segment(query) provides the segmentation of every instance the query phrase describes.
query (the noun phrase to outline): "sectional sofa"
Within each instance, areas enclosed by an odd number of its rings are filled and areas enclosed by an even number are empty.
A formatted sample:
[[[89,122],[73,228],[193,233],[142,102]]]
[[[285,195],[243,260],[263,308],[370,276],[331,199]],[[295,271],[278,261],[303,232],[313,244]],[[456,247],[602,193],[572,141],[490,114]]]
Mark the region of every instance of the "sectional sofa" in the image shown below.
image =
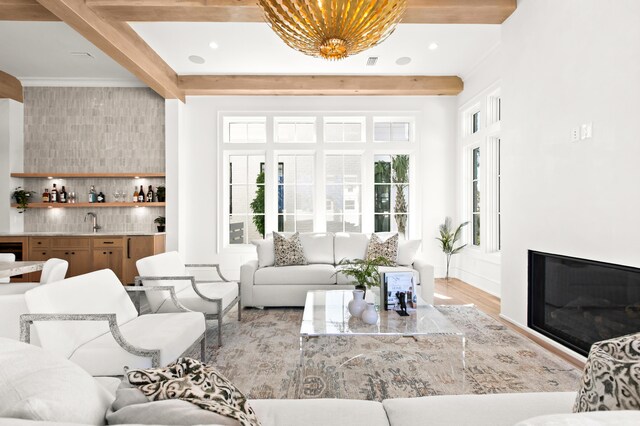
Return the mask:
[[[365,259],[370,236],[362,233],[301,233],[300,236],[307,264],[291,266],[274,266],[275,259],[273,238],[253,242],[257,247],[258,259],[247,262],[241,268],[241,283],[242,305],[252,307],[304,306],[307,291],[320,290],[353,289],[353,284],[349,278],[337,272],[341,268],[337,264],[344,259]],[[415,282],[420,285],[421,297],[429,303],[433,303],[434,283],[434,268],[419,256],[420,240],[401,240],[398,246],[397,266],[379,268],[380,273],[401,271],[413,273]]]
[[[557,393],[539,393],[435,396],[386,400],[382,402],[353,400],[321,399],[299,400],[249,400],[262,426],[436,426],[443,425],[504,426],[517,424],[521,426],[582,425],[640,425],[640,411],[625,411],[570,414],[576,396],[574,392]],[[94,378],[81,368],[63,357],[47,352],[41,348],[12,340],[0,338],[0,426],[103,425],[119,408],[112,405],[121,380],[114,378]],[[163,422],[144,424],[193,424],[188,421],[190,410],[199,410],[186,401],[171,400],[152,402],[157,405],[147,413],[145,420],[163,418]],[[177,423],[166,419],[179,415],[183,422]],[[199,422],[195,424],[234,424],[228,422],[210,423]],[[140,416],[129,414],[133,420],[140,420]],[[126,419],[126,415],[114,418]],[[147,405],[143,402],[134,405]]]

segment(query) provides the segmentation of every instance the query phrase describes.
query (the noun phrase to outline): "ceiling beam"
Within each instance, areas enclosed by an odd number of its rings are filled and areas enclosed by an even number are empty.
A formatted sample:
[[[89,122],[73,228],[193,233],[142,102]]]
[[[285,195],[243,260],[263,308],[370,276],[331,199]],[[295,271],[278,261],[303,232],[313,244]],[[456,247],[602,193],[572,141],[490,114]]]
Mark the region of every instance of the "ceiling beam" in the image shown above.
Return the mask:
[[[0,0],[0,21],[60,21],[57,17],[37,2],[37,0]]]
[[[86,0],[87,5],[97,12],[108,18],[121,21],[162,21],[225,22],[264,22],[263,15],[255,0],[94,0]],[[516,10],[516,0],[408,0],[407,10],[402,22],[406,23],[461,24],[500,24]]]
[[[179,99],[184,101],[184,94],[178,87],[176,73],[146,43],[127,23],[109,21],[99,16],[87,7],[84,0],[38,0],[40,4],[77,31],[81,35],[141,80],[165,99]]]
[[[16,78],[11,75],[4,72],[0,71],[0,99],[6,98],[15,100],[22,103],[23,101],[23,88],[21,82]]]
[[[196,76],[178,76],[179,86],[187,96],[192,95],[257,95],[310,96],[376,95],[391,96],[405,96],[414,95],[425,96],[446,95],[453,96],[459,94],[463,89],[463,82],[458,76],[289,76],[281,75],[277,76],[223,75],[198,75]]]

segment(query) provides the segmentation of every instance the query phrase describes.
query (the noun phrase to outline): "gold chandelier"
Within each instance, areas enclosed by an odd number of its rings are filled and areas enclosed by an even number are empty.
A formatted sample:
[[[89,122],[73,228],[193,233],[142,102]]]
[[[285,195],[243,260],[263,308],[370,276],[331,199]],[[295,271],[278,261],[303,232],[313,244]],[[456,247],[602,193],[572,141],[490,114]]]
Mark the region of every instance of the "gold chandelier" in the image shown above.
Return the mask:
[[[308,55],[333,60],[337,60],[359,53],[376,45],[385,40],[394,30],[406,8],[406,0],[258,0],[267,21],[275,32],[287,45]]]

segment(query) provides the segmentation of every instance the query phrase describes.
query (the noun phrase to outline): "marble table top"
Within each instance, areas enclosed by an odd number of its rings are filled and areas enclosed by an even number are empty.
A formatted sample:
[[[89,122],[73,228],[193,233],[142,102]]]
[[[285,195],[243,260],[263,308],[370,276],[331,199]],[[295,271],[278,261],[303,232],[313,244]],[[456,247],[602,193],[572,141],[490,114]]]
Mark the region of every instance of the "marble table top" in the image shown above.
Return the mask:
[[[0,278],[5,278],[13,276],[25,274],[27,273],[41,271],[43,268],[45,261],[16,261],[14,262],[0,262]]]

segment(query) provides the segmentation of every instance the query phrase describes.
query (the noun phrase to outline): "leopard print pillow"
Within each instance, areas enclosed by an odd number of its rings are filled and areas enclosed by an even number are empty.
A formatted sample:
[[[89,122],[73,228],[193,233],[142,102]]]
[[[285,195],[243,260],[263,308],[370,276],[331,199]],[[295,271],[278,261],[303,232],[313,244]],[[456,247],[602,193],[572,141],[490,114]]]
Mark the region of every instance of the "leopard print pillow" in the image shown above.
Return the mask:
[[[640,410],[640,333],[594,343],[591,348],[585,366],[580,388],[573,408],[573,412],[580,412],[614,410]]]
[[[274,232],[273,233],[275,256],[275,266],[306,265],[307,261],[305,257],[303,248],[298,231],[288,239],[280,233]]]
[[[389,262],[389,266],[397,266],[398,248],[398,233],[384,241],[375,233],[371,236],[367,249],[366,259],[369,260],[379,257],[385,257]]]

